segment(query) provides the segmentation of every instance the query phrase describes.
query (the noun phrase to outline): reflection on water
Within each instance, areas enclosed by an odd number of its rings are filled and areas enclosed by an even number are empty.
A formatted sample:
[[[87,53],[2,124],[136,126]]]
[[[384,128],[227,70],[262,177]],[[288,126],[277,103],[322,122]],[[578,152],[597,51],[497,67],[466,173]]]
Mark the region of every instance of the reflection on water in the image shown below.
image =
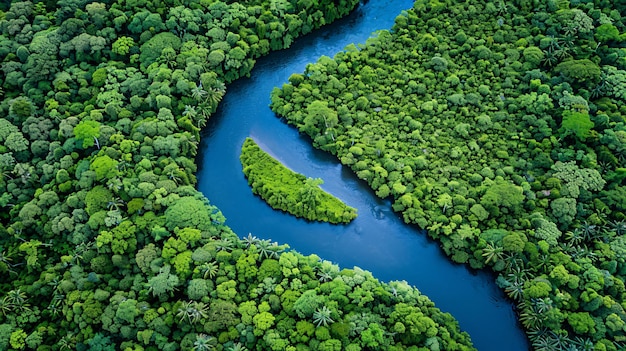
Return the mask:
[[[199,160],[198,187],[225,215],[228,225],[241,235],[251,234],[287,244],[304,254],[316,254],[343,267],[357,266],[370,271],[380,280],[406,280],[432,299],[439,308],[453,314],[459,321],[462,329],[469,332],[478,350],[501,350],[504,344],[507,350],[528,350],[527,340],[516,323],[511,304],[493,282],[493,277],[486,273],[470,271],[463,266],[453,264],[443,255],[442,251],[417,228],[403,223],[399,215],[392,211],[389,201],[378,199],[372,191],[348,169],[331,156],[311,147],[310,140],[276,117],[269,108],[269,95],[273,87],[282,85],[293,72],[303,72],[306,64],[323,55],[331,56],[349,44],[364,42],[373,30],[392,27],[394,15],[413,5],[409,0],[376,1],[372,0],[348,17],[331,26],[299,40],[288,50],[277,52],[260,60],[254,70],[250,79],[242,79],[231,85],[216,114],[212,117],[204,131]],[[239,152],[244,139],[250,135],[267,151],[292,170],[324,181],[322,188],[358,210],[359,216],[348,225],[332,225],[325,223],[312,223],[272,209],[259,198],[253,195],[241,170]]]

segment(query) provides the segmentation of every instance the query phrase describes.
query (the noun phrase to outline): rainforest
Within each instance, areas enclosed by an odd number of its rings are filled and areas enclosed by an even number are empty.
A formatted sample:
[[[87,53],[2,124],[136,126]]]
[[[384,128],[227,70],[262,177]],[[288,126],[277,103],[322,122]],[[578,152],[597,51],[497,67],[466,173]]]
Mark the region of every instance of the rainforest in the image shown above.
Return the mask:
[[[0,350],[474,350],[469,334],[461,331],[455,319],[405,281],[381,282],[366,270],[342,268],[313,254],[306,256],[273,241],[231,230],[221,212],[196,187],[198,140],[232,82],[249,77],[257,59],[353,12],[358,1],[296,0],[225,2],[217,0],[34,0],[0,4],[0,290]],[[626,241],[626,110],[626,52],[622,5],[605,0],[415,1],[412,8],[398,14],[393,28],[380,28],[366,43],[350,45],[333,57],[324,56],[271,93],[271,108],[309,137],[313,145],[335,156],[384,199],[389,199],[404,221],[426,230],[453,262],[493,273],[497,283],[515,304],[519,320],[535,350],[620,350],[626,343]]]
[[[451,259],[478,269],[488,268],[497,274],[497,283],[516,302],[520,320],[536,350],[590,349],[611,350],[624,349],[624,275],[626,271],[623,242],[626,229],[626,167],[626,127],[623,115],[624,40],[622,18],[624,8],[601,1],[532,1],[459,3],[416,0],[414,7],[400,15],[391,31],[380,31],[364,45],[350,46],[332,58],[326,56],[290,77],[289,83],[272,93],[272,108],[309,137],[316,146],[336,156],[374,189],[379,197],[392,199],[394,210],[401,212],[405,221],[419,225],[442,246]],[[323,103],[326,112],[312,112]]]

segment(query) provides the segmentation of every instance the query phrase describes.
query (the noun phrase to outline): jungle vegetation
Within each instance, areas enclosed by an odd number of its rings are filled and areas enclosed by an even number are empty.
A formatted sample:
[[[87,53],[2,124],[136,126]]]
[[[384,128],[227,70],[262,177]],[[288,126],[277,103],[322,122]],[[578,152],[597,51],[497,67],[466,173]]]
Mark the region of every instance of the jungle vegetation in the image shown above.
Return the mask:
[[[324,57],[289,78],[289,83],[272,92],[272,108],[311,138],[314,145],[333,154],[373,188],[381,198],[390,198],[407,223],[415,223],[428,232],[454,261],[479,269],[487,266],[497,274],[497,284],[516,302],[519,318],[536,350],[623,350],[626,346],[626,166],[626,7],[620,2],[601,0],[428,1],[417,0],[412,8],[398,16],[392,29],[375,33],[364,45],[350,45],[333,58]]]
[[[358,2],[321,0],[224,2],[209,0],[50,0],[2,2],[0,13],[0,317],[0,350],[67,350],[290,350],[473,350],[468,335],[460,332],[456,321],[405,282],[382,283],[360,269],[341,269],[314,256],[306,257],[277,244],[251,236],[239,237],[224,225],[224,215],[194,188],[199,133],[233,80],[249,74],[258,56],[289,46],[293,39],[349,13]]]
[[[242,146],[240,158],[243,167],[243,171],[253,192],[258,195],[272,207],[311,221],[323,221],[333,223],[348,223],[357,216],[356,209],[348,206],[337,198],[318,187],[323,184],[323,180],[318,178],[308,178],[289,169],[260,148],[253,139],[247,138]]]

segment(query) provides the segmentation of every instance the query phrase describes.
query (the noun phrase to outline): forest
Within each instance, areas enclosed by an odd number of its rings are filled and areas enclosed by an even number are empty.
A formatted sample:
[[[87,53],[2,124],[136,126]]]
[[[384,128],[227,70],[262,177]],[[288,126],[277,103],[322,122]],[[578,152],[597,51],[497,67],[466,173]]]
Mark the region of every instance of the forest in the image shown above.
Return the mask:
[[[289,83],[272,91],[272,109],[310,137],[313,145],[334,155],[374,189],[380,198],[390,198],[407,223],[417,224],[439,243],[453,261],[478,269],[490,269],[497,275],[497,283],[516,304],[518,316],[535,350],[622,350],[626,348],[626,180],[626,56],[625,7],[623,3],[603,0],[570,0],[458,1],[416,0],[413,7],[398,16],[392,29],[379,31],[363,45],[350,45],[332,58],[324,57],[289,78]]]
[[[290,170],[260,148],[253,139],[247,138],[243,144],[240,159],[243,167],[243,171],[253,192],[257,194],[273,208],[285,211],[298,217],[313,221],[321,221],[333,223],[348,223],[357,216],[356,209],[348,206],[339,199],[321,189],[319,185],[323,184],[323,180],[318,178],[309,178]]]
[[[194,187],[199,136],[232,81],[249,75],[256,59],[272,50],[289,47],[294,39],[350,13],[357,5],[357,0],[254,0],[237,3],[212,0],[33,0],[0,3],[0,277],[0,350],[64,350],[123,351],[223,350],[354,351],[365,350],[474,350],[469,335],[459,330],[458,322],[405,282],[381,283],[365,270],[341,268],[314,255],[304,256],[281,244],[230,230],[221,212]]]

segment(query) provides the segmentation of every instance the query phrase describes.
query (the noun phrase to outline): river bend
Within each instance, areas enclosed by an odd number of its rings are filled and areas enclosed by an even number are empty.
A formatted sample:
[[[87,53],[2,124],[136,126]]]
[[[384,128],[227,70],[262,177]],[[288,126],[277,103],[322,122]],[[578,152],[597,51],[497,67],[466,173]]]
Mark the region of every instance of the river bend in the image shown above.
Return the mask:
[[[363,43],[373,31],[392,27],[395,16],[413,5],[410,0],[369,0],[348,17],[297,40],[290,49],[272,53],[258,61],[249,79],[240,79],[229,86],[226,96],[204,130],[198,160],[198,187],[224,214],[230,227],[242,237],[250,233],[258,237],[286,244],[305,255],[314,253],[343,267],[358,266],[371,272],[382,281],[405,280],[425,294],[442,310],[450,313],[459,321],[461,329],[469,333],[476,348],[481,351],[500,350],[525,351],[529,349],[528,341],[516,321],[511,303],[495,284],[493,276],[484,272],[474,272],[449,260],[438,246],[416,227],[407,225],[392,210],[389,202],[377,198],[367,185],[356,177],[349,168],[343,166],[331,155],[313,148],[309,139],[277,117],[269,108],[269,96],[272,89],[285,83],[291,74],[303,72],[307,63],[314,62],[322,55],[332,56],[350,43]],[[310,177],[318,177],[324,180],[323,188],[358,210],[358,218],[348,225],[333,225],[322,223],[311,223],[272,209],[259,198],[253,195],[242,172],[239,155],[244,139],[249,136],[253,137],[261,147],[291,169]]]

